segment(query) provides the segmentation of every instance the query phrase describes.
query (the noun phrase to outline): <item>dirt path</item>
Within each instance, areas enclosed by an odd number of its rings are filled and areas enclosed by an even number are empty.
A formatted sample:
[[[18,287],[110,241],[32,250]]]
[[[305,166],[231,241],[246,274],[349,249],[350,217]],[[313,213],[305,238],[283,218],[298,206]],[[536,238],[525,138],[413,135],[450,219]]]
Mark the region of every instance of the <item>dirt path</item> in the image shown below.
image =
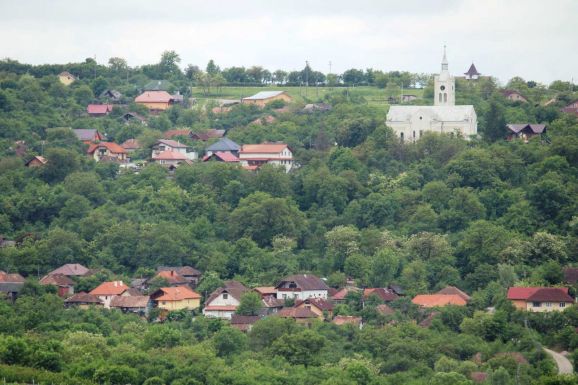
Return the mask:
[[[559,374],[572,374],[573,372],[573,367],[571,363],[566,357],[561,354],[546,348],[543,349],[547,353],[555,360],[558,367]]]

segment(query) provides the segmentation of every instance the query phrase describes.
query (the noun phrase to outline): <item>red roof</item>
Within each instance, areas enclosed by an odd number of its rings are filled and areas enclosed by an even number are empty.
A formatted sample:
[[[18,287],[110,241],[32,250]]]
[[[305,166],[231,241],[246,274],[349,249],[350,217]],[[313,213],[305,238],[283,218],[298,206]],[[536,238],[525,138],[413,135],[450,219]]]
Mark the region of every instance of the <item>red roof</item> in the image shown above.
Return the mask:
[[[529,297],[528,297],[527,301],[534,302],[574,302],[574,300],[568,293],[568,288],[540,288]]]
[[[126,141],[121,144],[121,145],[125,150],[132,149],[138,149],[140,148],[140,144],[137,139],[127,139]]]
[[[73,286],[74,282],[64,274],[54,274],[50,275],[46,275],[38,282],[42,285],[46,285],[65,286]]]
[[[90,292],[89,294],[98,296],[103,295],[101,296],[116,295],[120,295],[130,288],[121,281],[110,281],[108,282],[104,282]]]
[[[318,318],[318,315],[307,308],[283,308],[276,314],[279,316],[285,318],[303,319],[312,318]]]
[[[181,136],[186,137],[190,135],[192,131],[189,129],[178,129],[174,130],[169,130],[164,133],[163,136],[166,139],[170,139],[176,136]]]
[[[564,270],[564,281],[567,283],[574,284],[578,282],[578,268],[567,268],[565,269]]]
[[[239,160],[236,156],[229,152],[217,152],[210,155],[205,156],[202,161],[207,161],[212,158],[216,157],[222,160],[221,161],[230,163],[239,162]]]
[[[189,299],[200,299],[201,295],[192,290],[185,286],[180,286],[176,287],[165,287],[161,288],[155,293],[150,297],[157,301],[179,301]]]
[[[62,274],[68,276],[84,276],[89,274],[90,270],[84,266],[80,264],[66,264],[48,273],[48,275],[57,274]]]
[[[86,304],[89,303],[98,305],[102,305],[102,301],[96,296],[85,292],[79,292],[66,299],[64,302],[67,303],[82,303]]]
[[[168,103],[175,98],[166,91],[147,91],[135,98],[135,103]]]
[[[162,278],[166,280],[169,284],[187,284],[189,281],[185,278],[176,272],[176,271],[171,270],[169,271],[162,271],[158,273],[155,277],[156,278]]]
[[[450,305],[464,306],[468,303],[462,297],[456,294],[431,294],[427,295],[418,295],[412,299],[412,302],[417,305],[424,307],[438,307]]]
[[[526,300],[538,290],[541,288],[539,287],[511,287],[508,289],[507,298],[509,300]]]
[[[177,151],[170,151],[166,150],[168,151],[164,151],[157,155],[152,157],[153,160],[186,160],[188,159],[185,154],[181,153]]]
[[[294,307],[298,307],[302,305],[302,304],[314,306],[318,308],[318,309],[322,311],[326,310],[328,311],[332,311],[334,307],[332,302],[326,299],[322,298],[316,298],[312,297],[304,300],[297,300],[295,303]]]
[[[94,144],[90,144],[89,148],[87,151],[88,154],[92,154],[99,148],[103,148],[101,147],[107,148],[110,153],[121,154],[126,153],[126,150],[124,148],[117,144],[112,142],[101,142]]]
[[[87,107],[87,113],[90,114],[101,114],[103,115],[108,113],[112,111],[113,107],[113,105],[109,104],[89,104]]]
[[[247,144],[242,146],[240,153],[244,153],[248,154],[255,153],[272,153],[277,154],[288,148],[288,145],[283,143],[266,143],[262,144]]]
[[[392,290],[384,288],[365,288],[363,294],[365,299],[372,295],[376,295],[382,300],[387,302],[389,301],[393,301],[399,298],[397,294],[395,294]]]

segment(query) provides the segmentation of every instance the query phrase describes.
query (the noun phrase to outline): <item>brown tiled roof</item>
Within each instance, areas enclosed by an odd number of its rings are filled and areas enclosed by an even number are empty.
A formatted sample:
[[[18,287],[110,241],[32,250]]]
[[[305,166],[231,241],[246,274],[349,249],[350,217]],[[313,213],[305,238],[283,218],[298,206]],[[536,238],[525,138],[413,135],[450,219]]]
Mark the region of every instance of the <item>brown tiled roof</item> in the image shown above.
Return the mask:
[[[42,285],[69,286],[73,286],[75,284],[74,283],[71,279],[66,276],[62,274],[53,274],[51,275],[46,275],[38,282]]]
[[[240,302],[241,297],[245,292],[250,290],[239,282],[235,281],[226,281],[224,286],[217,289],[213,292],[205,302],[206,305],[208,305],[216,298],[222,293],[226,292],[227,293]]]
[[[275,287],[271,286],[266,286],[268,287],[255,287],[253,290],[257,292],[262,295],[276,295],[277,293],[277,291]]]
[[[458,288],[453,286],[446,286],[446,287],[437,292],[437,294],[453,294],[458,295],[464,299],[464,300],[468,301],[472,298],[470,296]]]
[[[188,159],[185,154],[175,151],[166,150],[152,157],[153,160],[186,160]]]
[[[285,303],[285,299],[280,299],[270,296],[266,296],[266,297],[262,299],[262,301],[264,305],[264,307],[269,308],[279,308],[283,307]]]
[[[177,287],[165,287],[161,288],[150,296],[156,301],[179,301],[189,299],[200,299],[201,295],[192,290],[185,286],[179,286]]]
[[[251,316],[234,314],[231,317],[231,322],[230,320],[231,325],[240,324],[253,324],[258,321],[261,317],[259,316]]]
[[[331,297],[332,300],[336,301],[340,301],[345,300],[349,292],[355,291],[357,290],[347,288],[343,288],[333,295]]]
[[[120,145],[126,150],[131,150],[138,149],[141,147],[140,144],[137,139],[128,139]]]
[[[6,273],[2,272],[4,273],[0,273],[0,282],[5,283],[23,283],[25,282],[25,278],[20,275],[21,274],[15,273]]]
[[[526,300],[539,289],[541,288],[538,287],[510,287],[508,290],[507,295],[507,299],[512,300]]]
[[[244,154],[257,153],[257,154],[266,153],[278,154],[288,147],[288,144],[278,143],[266,143],[262,144],[247,144],[242,146],[240,152]]]
[[[96,144],[90,144],[90,145],[87,151],[88,154],[93,154],[98,148],[105,147],[109,152],[117,154],[122,154],[126,153],[126,150],[121,146],[115,143],[111,142],[100,142]]]
[[[104,303],[96,296],[85,292],[79,292],[66,299],[64,302],[67,303],[79,303],[100,304]]]
[[[166,280],[169,284],[173,285],[182,284],[187,284],[189,281],[184,277],[177,273],[176,271],[171,270],[169,271],[160,271],[153,279],[157,278],[161,278]]]
[[[362,319],[361,317],[353,316],[349,316],[337,315],[331,322],[337,325],[341,325],[350,324],[358,326],[362,323]]]
[[[527,299],[527,301],[536,302],[574,302],[574,299],[568,295],[567,289],[559,288],[540,288]]]
[[[392,290],[385,288],[368,288],[364,289],[364,298],[367,298],[372,295],[376,295],[382,300],[386,302],[393,301],[399,298],[397,294],[395,294]]]
[[[189,129],[177,129],[173,130],[169,130],[164,133],[163,136],[166,139],[172,139],[173,137],[180,136],[187,137],[191,134],[191,130]]]
[[[112,298],[110,305],[110,307],[123,308],[145,308],[149,305],[150,297],[148,296],[144,296],[117,296]]]
[[[297,300],[295,303],[294,307],[297,307],[303,304],[310,305],[314,306],[323,311],[325,310],[328,311],[332,311],[334,307],[333,303],[329,300],[322,298],[307,298],[309,299],[301,300]]]
[[[314,318],[318,318],[319,316],[307,308],[284,308],[275,314],[281,317],[286,318],[303,319]]]
[[[284,278],[276,287],[276,289],[280,287],[282,283],[287,282],[294,282],[300,290],[328,290],[327,284],[321,279],[314,275],[310,274],[299,274],[297,275],[292,275]]]
[[[142,294],[142,292],[136,288],[132,287],[130,287],[122,294],[130,296],[141,296]]]
[[[543,133],[546,128],[546,124],[535,124],[526,123],[522,124],[507,124],[507,128],[511,131],[515,133],[518,133],[527,128],[531,130],[534,134],[539,134]]]
[[[90,270],[84,266],[80,264],[66,264],[48,273],[48,275],[57,274],[62,274],[68,276],[84,276],[90,273]]]
[[[463,306],[467,305],[467,301],[460,296],[455,294],[427,294],[425,295],[418,295],[412,299],[412,302],[417,305],[424,307],[438,307],[450,305]]]
[[[190,266],[171,267],[169,266],[160,266],[156,268],[158,272],[163,271],[175,271],[179,274],[183,276],[199,276],[203,274],[198,270]]]
[[[565,269],[564,270],[564,280],[566,283],[575,284],[578,280],[578,268],[567,268]]]
[[[207,141],[207,140],[215,138],[221,138],[225,135],[225,130],[210,129],[204,132],[195,132],[191,133],[191,138],[195,140]]]
[[[176,98],[165,91],[146,91],[135,98],[135,103],[168,103]]]
[[[113,295],[120,295],[130,288],[121,281],[111,281],[109,282],[104,282],[90,292],[91,295],[95,295],[99,296],[100,295],[104,296]]]

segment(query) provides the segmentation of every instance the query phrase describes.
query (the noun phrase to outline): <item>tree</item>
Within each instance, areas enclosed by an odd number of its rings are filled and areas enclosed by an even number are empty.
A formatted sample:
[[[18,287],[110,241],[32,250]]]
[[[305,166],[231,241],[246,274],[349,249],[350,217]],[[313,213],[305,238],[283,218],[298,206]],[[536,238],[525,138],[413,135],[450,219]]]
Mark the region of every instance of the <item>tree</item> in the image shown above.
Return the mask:
[[[225,327],[216,333],[213,338],[213,343],[217,352],[217,355],[221,357],[225,357],[240,353],[247,348],[247,337],[244,333],[237,329],[229,327]]]
[[[46,150],[45,157],[47,160],[47,164],[43,167],[41,172],[44,179],[48,182],[57,182],[61,181],[69,174],[79,169],[80,164],[78,156],[75,152],[66,149],[54,148]]]
[[[236,314],[252,316],[258,315],[259,311],[262,307],[262,303],[260,295],[257,292],[251,291],[242,295],[239,305],[237,309]]]
[[[504,111],[503,106],[495,97],[490,100],[489,107],[487,111],[484,115],[484,123],[483,134],[484,138],[489,142],[493,142],[499,140],[504,139],[506,132],[506,121],[504,115]]]
[[[271,349],[272,353],[283,357],[289,362],[294,365],[302,365],[306,366],[315,365],[319,362],[318,352],[326,345],[326,339],[322,336],[311,330],[306,330],[293,334],[287,334],[282,336],[273,342]]]

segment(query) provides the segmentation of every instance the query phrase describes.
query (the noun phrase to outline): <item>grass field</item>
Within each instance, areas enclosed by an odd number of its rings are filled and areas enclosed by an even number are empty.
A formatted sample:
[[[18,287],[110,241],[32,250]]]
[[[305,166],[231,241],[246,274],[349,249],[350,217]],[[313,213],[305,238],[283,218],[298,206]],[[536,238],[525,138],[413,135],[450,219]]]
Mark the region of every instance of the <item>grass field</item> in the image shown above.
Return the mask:
[[[208,96],[204,95],[201,87],[192,87],[192,95],[202,104],[208,100],[215,99],[240,99],[257,93],[261,91],[281,90],[287,92],[296,102],[315,101],[322,99],[326,94],[347,92],[352,96],[361,96],[365,98],[370,105],[379,105],[384,106],[388,104],[386,90],[375,87],[364,86],[358,87],[310,87],[272,86],[267,86],[263,87],[222,87],[218,93],[214,91]],[[402,94],[415,95],[419,98],[422,96],[423,90],[419,89],[404,89]]]

